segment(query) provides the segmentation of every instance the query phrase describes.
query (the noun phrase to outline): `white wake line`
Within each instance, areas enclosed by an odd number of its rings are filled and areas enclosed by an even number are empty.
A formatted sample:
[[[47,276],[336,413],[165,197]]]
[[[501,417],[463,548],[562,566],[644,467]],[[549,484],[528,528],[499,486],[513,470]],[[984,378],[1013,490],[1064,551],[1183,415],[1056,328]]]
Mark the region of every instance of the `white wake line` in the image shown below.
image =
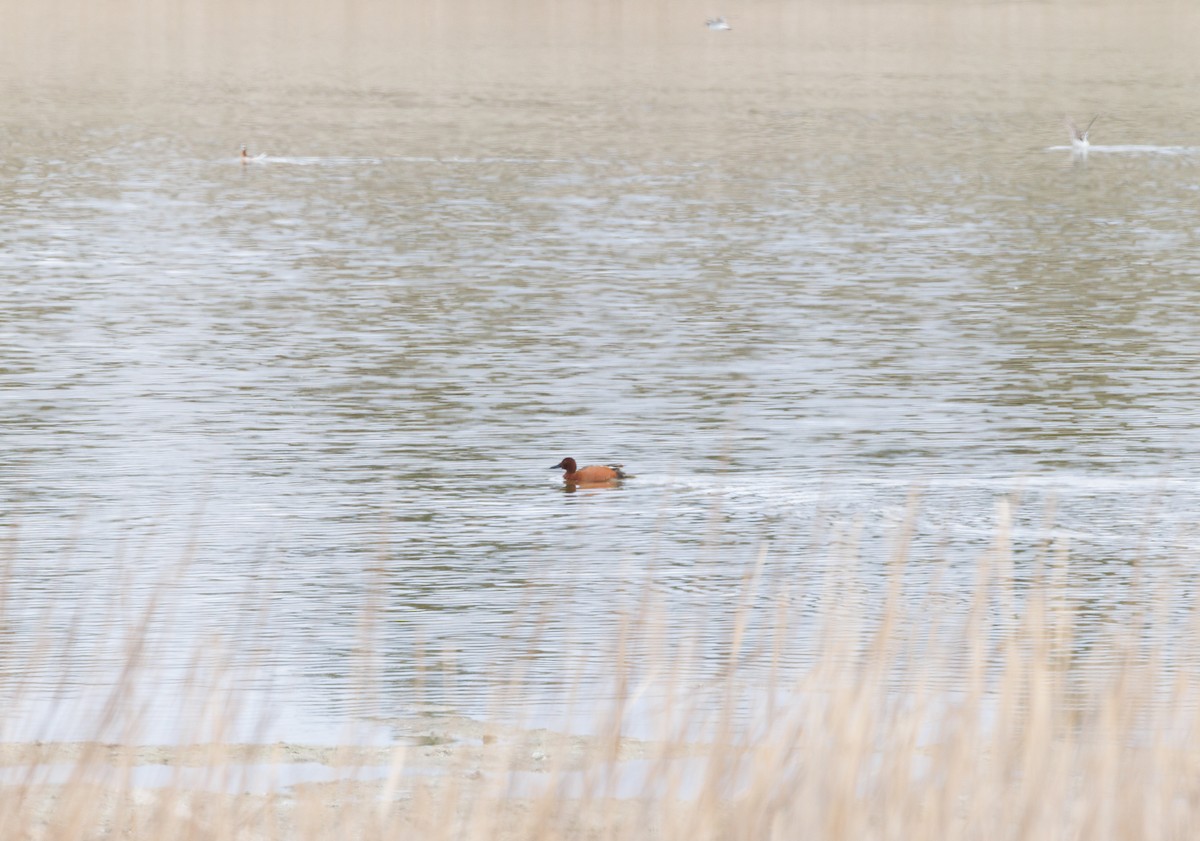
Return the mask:
[[[261,164],[323,165],[375,165],[389,163],[428,163],[446,165],[487,165],[502,164],[526,166],[531,165],[612,165],[621,161],[589,157],[573,158],[531,158],[495,156],[475,157],[451,156],[390,156],[368,157],[328,156],[279,156],[261,153],[245,158],[235,157],[231,159],[248,165]],[[666,161],[667,165],[690,168],[701,167],[701,163]]]
[[[1167,146],[1145,145],[1093,145],[1083,148],[1067,145],[1047,147],[1047,151],[1059,152],[1064,151],[1070,151],[1082,155],[1094,153],[1158,154],[1163,155],[1187,155],[1200,154],[1200,146]]]
[[[247,165],[279,164],[304,166],[313,165],[377,165],[383,163],[385,159],[379,158],[331,157],[294,157],[259,155],[239,161]]]

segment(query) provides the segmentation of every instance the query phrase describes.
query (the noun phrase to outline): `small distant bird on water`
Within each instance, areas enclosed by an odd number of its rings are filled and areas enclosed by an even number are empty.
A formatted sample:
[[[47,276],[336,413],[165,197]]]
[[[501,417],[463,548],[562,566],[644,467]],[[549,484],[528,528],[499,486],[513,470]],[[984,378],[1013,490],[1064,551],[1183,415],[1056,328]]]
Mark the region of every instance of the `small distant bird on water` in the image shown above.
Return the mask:
[[[715,31],[730,31],[732,28],[723,16],[720,16],[715,18],[706,20],[706,25],[708,29]]]
[[[579,468],[576,461],[568,456],[549,469],[564,469],[563,481],[568,485],[599,486],[613,484],[622,479],[629,478],[622,470],[622,465],[592,465]]]
[[[240,156],[241,163],[248,163],[257,160],[263,160],[266,156],[264,152],[254,156],[248,154],[247,146],[244,143],[241,147]]]
[[[1089,138],[1090,129],[1095,122],[1099,115],[1095,115],[1088,124],[1086,128],[1081,131],[1068,116],[1064,118],[1069,132],[1072,147],[1078,151],[1086,151],[1090,145]]]

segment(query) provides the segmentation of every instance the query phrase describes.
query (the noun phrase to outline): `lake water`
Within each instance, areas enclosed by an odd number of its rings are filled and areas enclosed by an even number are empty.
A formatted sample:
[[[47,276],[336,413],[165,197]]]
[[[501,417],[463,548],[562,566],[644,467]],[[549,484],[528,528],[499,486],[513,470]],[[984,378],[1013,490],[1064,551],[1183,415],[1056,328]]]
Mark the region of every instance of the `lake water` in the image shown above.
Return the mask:
[[[648,590],[659,594],[672,627],[702,632],[717,664],[742,580],[761,556],[765,576],[818,598],[838,565],[856,557],[853,585],[868,605],[882,600],[897,528],[918,496],[908,583],[916,594],[936,575],[950,605],[967,603],[978,557],[996,540],[998,503],[1018,494],[1016,576],[1026,575],[1047,538],[1070,546],[1072,583],[1058,597],[1078,608],[1083,635],[1123,621],[1131,575],[1194,577],[1192,542],[1200,503],[1200,110],[1200,8],[1192,4],[881,3],[591,4],[568,12],[551,3],[137,4],[121,1],[72,14],[7,3],[0,41],[0,508],[8,569],[2,666],[18,696],[5,735],[79,736],[88,717],[38,715],[53,698],[101,707],[126,655],[124,629],[157,596],[165,605],[149,627],[161,706],[177,707],[196,649],[225,644],[254,659],[255,672],[224,678],[245,705],[273,707],[269,738],[331,739],[362,716],[405,715],[419,698],[478,715],[497,675],[519,675],[528,704],[553,706],[565,675]],[[569,454],[584,463],[620,461],[635,477],[618,489],[565,493],[553,465]],[[1095,122],[1086,156],[1065,148],[1064,114]],[[709,32],[705,17],[725,13],[733,31]]]

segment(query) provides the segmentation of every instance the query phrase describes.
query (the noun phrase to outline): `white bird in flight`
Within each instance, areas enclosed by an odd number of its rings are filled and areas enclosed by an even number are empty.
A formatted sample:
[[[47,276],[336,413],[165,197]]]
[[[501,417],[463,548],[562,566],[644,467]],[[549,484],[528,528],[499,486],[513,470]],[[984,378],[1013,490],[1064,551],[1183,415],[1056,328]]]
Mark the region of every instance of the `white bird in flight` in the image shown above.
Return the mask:
[[[1071,144],[1074,149],[1078,151],[1085,151],[1090,147],[1089,136],[1090,129],[1098,117],[1096,114],[1082,131],[1077,127],[1069,117],[1064,117],[1070,136]]]

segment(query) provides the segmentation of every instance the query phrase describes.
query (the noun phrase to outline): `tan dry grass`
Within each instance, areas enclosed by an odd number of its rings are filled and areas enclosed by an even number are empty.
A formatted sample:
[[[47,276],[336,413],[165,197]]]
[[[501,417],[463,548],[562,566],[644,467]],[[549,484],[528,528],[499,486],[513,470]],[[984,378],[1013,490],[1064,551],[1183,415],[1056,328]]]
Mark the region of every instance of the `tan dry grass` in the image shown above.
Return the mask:
[[[892,564],[893,588],[880,615],[867,615],[832,589],[815,658],[798,668],[783,668],[795,643],[788,585],[763,583],[757,569],[746,576],[721,678],[701,692],[683,680],[694,647],[664,645],[665,625],[652,598],[624,622],[606,661],[617,703],[596,706],[594,735],[578,736],[450,717],[412,719],[406,744],[389,750],[217,744],[176,748],[90,744],[2,746],[0,764],[28,775],[0,787],[0,838],[307,839],[733,839],[1183,839],[1200,834],[1200,685],[1187,653],[1200,637],[1200,611],[1191,610],[1185,639],[1165,640],[1154,632],[1159,593],[1130,592],[1146,609],[1088,647],[1103,656],[1080,658],[1072,614],[1053,596],[1069,583],[1066,553],[1047,554],[1029,586],[1015,588],[1005,513],[994,550],[980,560],[972,602],[962,611],[939,610],[935,599],[909,606],[900,583],[907,562],[900,552]],[[290,763],[315,762],[351,770],[346,779],[247,794],[224,793],[248,763],[265,761],[283,769]],[[660,700],[656,738],[642,742],[624,735],[633,704],[646,696]],[[136,770],[152,764],[205,771],[209,784],[179,775],[173,784],[151,787],[136,785]],[[775,627],[749,644],[750,602],[767,598],[777,603]],[[63,762],[72,770],[66,780],[41,784],[32,769]],[[767,701],[761,687],[764,661],[776,681]],[[996,633],[995,616],[1014,616],[1004,633]]]

